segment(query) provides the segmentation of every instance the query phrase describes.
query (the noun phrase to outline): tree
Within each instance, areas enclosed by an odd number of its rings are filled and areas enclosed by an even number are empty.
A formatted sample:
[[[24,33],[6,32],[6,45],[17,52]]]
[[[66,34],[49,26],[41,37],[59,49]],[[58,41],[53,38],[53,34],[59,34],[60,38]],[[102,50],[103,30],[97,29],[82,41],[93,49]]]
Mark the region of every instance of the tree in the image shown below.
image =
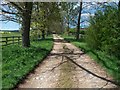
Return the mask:
[[[29,34],[30,30],[31,16],[32,12],[33,2],[9,2],[2,4],[2,12],[5,13],[1,15],[4,15],[5,18],[4,19],[3,17],[4,21],[9,20],[10,21],[14,21],[22,24],[22,43],[23,47],[29,47],[30,45],[30,41]],[[7,14],[13,14],[11,16],[7,16]],[[6,8],[7,6],[7,10]]]
[[[74,12],[75,14],[74,9],[74,7],[78,4],[75,2],[62,2],[61,4],[60,2],[61,10],[62,11],[64,15],[62,15],[63,21],[65,23],[67,32],[69,35],[69,31],[71,23],[73,18],[72,19]]]
[[[118,8],[120,11],[120,0],[119,0],[118,4]]]
[[[77,29],[76,36],[77,41],[79,39],[80,27],[81,14],[82,10],[82,2],[83,4],[82,0],[80,3],[80,7],[78,19]]]
[[[56,2],[51,2],[53,3],[47,2],[40,2],[42,3],[37,3],[37,8],[36,6],[37,10],[33,10],[36,8],[33,8],[32,21],[32,22],[34,25],[32,27],[33,29],[35,24],[36,24],[36,27],[35,28],[39,31],[41,31],[42,40],[43,39],[45,38],[45,34],[47,34],[47,36],[50,32],[55,31],[57,32],[61,29],[55,27],[60,27],[61,25],[61,16],[59,6],[60,5]]]
[[[22,38],[22,42],[24,43],[22,43],[24,47],[29,47],[30,45],[30,35],[29,37],[30,30],[31,16],[33,3],[31,2],[25,2],[25,9],[23,11],[23,15],[22,16],[23,20],[22,27],[23,25]]]
[[[79,37],[80,35],[79,36],[80,33],[80,29],[82,28],[82,24],[87,23],[89,24],[89,17],[93,15],[93,11],[97,10],[97,8],[98,10],[101,5],[98,4],[94,2],[95,3],[91,2],[82,2],[82,0],[81,1],[79,5],[78,4],[76,5],[75,6],[73,10],[71,15],[70,15],[72,18],[70,24],[71,25],[76,28],[76,35],[75,36],[77,40],[81,37]],[[85,17],[87,18],[84,18],[84,16],[85,14],[86,16]]]

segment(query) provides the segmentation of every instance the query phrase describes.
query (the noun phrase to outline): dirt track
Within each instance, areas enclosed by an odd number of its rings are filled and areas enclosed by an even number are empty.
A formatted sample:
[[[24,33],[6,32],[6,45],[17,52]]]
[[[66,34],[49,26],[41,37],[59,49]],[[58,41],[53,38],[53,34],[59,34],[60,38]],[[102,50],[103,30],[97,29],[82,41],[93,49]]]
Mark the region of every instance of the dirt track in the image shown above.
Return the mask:
[[[117,86],[106,80],[101,79],[100,77],[104,78],[110,80],[112,80],[113,79],[109,76],[108,75],[102,67],[92,60],[89,56],[85,54],[79,49],[73,45],[69,43],[64,42],[63,40],[64,39],[59,36],[54,34],[54,40],[55,40],[53,49],[46,59],[41,63],[40,63],[39,67],[35,69],[35,73],[33,74],[31,73],[23,83],[19,85],[19,88],[114,88]],[[72,63],[69,59],[69,58],[71,59],[84,68],[81,68]],[[85,68],[86,70],[82,69]],[[97,76],[95,76],[96,74]],[[99,77],[97,77],[98,75]],[[91,72],[93,73],[90,73]]]

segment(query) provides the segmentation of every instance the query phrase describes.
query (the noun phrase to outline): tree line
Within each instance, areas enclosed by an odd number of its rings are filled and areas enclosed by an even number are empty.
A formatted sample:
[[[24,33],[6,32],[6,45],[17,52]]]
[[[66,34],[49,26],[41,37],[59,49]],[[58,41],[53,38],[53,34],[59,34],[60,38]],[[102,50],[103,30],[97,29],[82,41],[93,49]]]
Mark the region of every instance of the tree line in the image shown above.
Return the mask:
[[[69,30],[69,29],[71,21],[73,15],[72,15],[77,8],[74,8],[75,4],[76,5],[78,4],[75,2],[71,3],[69,2],[65,3],[59,2],[9,2],[11,1],[2,3],[2,17],[3,15],[2,21],[13,21],[18,23],[22,25],[21,30],[22,28],[22,43],[23,47],[29,47],[30,45],[30,30],[33,30],[34,32],[34,34],[38,34],[38,36],[40,36],[39,34],[41,31],[42,35],[43,40],[45,37],[45,33],[50,34],[48,33],[52,31],[56,32],[60,32],[63,31],[66,26],[68,27],[68,32]],[[78,13],[79,15],[79,11],[75,13]],[[79,21],[80,23],[80,20]]]
[[[8,1],[1,4],[2,13],[1,15],[3,16],[2,21],[13,21],[21,24],[23,26],[21,27],[22,33],[22,43],[23,47],[29,47],[30,45],[30,32],[31,32],[33,37],[40,37],[41,32],[42,34],[42,39],[46,38],[45,37],[45,33],[47,35],[51,32],[56,32],[60,33],[64,31],[66,28],[67,33],[69,34],[70,29],[71,25],[77,27],[75,36],[77,41],[80,37],[79,32],[80,34],[81,23],[85,22],[85,20],[82,21],[81,17],[82,13],[85,13],[90,14],[92,13],[88,11],[90,10],[85,11],[86,8],[92,6],[95,10],[97,6],[97,9],[101,8],[102,5],[100,5],[105,3],[98,3],[86,2],[82,2],[82,0],[79,2],[12,2]],[[97,17],[97,15],[94,16]],[[120,2],[119,5],[120,7]],[[96,22],[98,22],[97,20]],[[90,22],[91,24],[91,21]]]

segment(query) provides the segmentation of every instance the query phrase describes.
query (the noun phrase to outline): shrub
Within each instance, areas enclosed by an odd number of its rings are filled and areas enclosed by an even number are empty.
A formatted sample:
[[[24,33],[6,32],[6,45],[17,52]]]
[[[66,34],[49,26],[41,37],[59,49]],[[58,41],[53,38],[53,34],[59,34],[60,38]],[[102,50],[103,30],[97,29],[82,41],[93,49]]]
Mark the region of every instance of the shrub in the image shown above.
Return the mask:
[[[119,13],[118,9],[110,7],[105,7],[104,12],[102,11],[97,11],[97,12],[94,17],[91,17],[90,22],[90,26],[87,31],[86,33],[86,37],[85,39],[88,45],[89,46],[94,49],[100,50],[105,52],[111,55],[111,54],[116,56],[119,57],[120,57],[120,52],[119,54],[120,50],[120,26],[119,22],[120,12]]]

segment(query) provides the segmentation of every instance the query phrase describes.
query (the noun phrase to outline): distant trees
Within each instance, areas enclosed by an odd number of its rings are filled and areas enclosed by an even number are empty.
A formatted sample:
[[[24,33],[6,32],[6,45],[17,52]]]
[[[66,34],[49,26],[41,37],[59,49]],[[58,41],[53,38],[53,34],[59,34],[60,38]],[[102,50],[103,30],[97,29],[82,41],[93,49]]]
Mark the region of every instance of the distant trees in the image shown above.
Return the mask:
[[[32,30],[32,32],[38,32],[36,31],[40,32],[40,33],[42,37],[42,39],[45,39],[45,35],[48,35],[49,33],[54,31],[59,33],[61,29],[59,29],[63,26],[61,26],[62,22],[61,17],[59,5],[59,3],[55,2],[39,2],[37,3],[35,8],[33,8],[32,19],[32,23],[31,28],[36,30]]]
[[[69,34],[70,27],[72,23],[74,15],[77,13],[75,11],[75,6],[77,6],[77,3],[75,2],[62,2],[60,3],[61,9],[63,13],[64,14],[62,18],[63,18],[63,22],[64,22],[66,28],[66,32]],[[75,14],[74,14],[74,13],[75,13]]]
[[[31,23],[32,24],[31,27],[33,32],[37,32],[35,33],[36,35],[34,35],[35,37],[40,38],[39,36],[40,36],[40,31],[43,34],[41,35],[43,40],[45,38],[45,31],[47,31],[45,30],[46,29],[45,24],[46,24],[47,11],[48,11],[47,5],[48,6],[48,3],[38,3],[38,1],[33,9],[33,13],[32,13],[32,22]],[[37,36],[38,35],[38,36]]]
[[[80,39],[80,28],[83,28],[81,27],[83,23],[84,25],[84,23],[90,21],[87,19],[83,19],[82,14],[86,14],[86,18],[87,16],[88,18],[91,13],[89,9],[87,8],[89,7],[93,7],[94,8],[96,4],[97,3],[87,2],[82,2],[82,0],[80,0],[79,4],[77,1],[77,3],[75,2],[61,3],[61,5],[63,9],[64,12],[65,10],[64,17],[63,16],[66,27],[66,30],[69,34],[69,28],[74,27],[76,28],[75,32],[75,36],[76,40]]]

